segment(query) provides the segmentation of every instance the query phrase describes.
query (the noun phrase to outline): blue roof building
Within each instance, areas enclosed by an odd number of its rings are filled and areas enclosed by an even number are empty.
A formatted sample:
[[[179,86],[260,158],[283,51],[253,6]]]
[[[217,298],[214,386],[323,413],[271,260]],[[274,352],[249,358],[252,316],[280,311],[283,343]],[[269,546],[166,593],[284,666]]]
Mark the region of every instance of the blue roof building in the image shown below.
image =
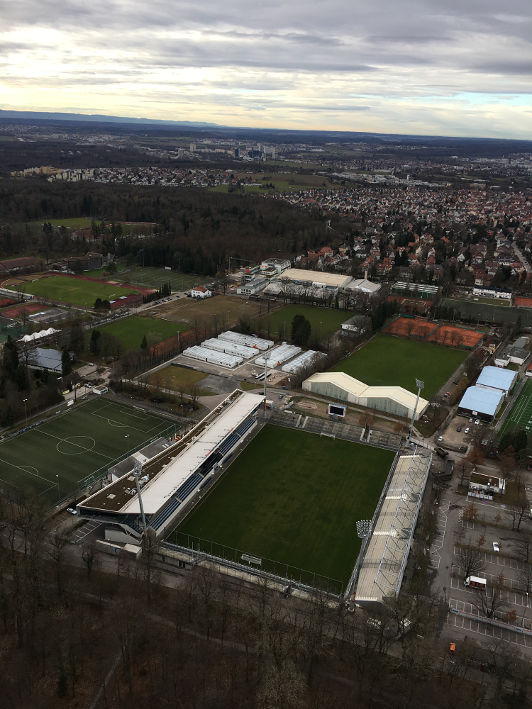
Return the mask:
[[[486,387],[502,391],[506,394],[511,390],[517,377],[517,372],[493,366],[484,366],[476,382],[477,386]]]
[[[467,416],[472,416],[477,417],[485,421],[491,421],[496,414],[505,398],[504,392],[499,389],[491,388],[475,385],[467,389],[462,398],[458,406],[458,413]]]

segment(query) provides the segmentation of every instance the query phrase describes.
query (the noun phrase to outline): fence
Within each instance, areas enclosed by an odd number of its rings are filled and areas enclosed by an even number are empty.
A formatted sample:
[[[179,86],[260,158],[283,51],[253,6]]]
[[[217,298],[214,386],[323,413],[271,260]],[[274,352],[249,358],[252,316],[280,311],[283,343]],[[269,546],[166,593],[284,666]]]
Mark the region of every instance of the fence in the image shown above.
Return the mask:
[[[260,557],[245,551],[181,532],[173,532],[172,541],[162,542],[162,547],[179,553],[189,555],[195,563],[202,560],[207,560],[214,564],[246,574],[276,581],[284,586],[289,585],[307,592],[319,591],[337,599],[341,598],[344,586],[341,582],[321,575],[311,571],[301,569],[282,562]]]

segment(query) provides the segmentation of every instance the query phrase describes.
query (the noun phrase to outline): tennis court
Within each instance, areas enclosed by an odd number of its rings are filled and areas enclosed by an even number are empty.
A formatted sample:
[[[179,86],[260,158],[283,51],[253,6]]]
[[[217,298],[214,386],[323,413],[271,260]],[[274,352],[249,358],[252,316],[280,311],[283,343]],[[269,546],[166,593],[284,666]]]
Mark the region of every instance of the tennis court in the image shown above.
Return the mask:
[[[528,379],[522,391],[506,419],[500,431],[500,439],[509,431],[516,429],[524,429],[528,434],[532,433],[532,379]]]
[[[47,502],[52,503],[103,476],[114,463],[140,448],[154,438],[173,435],[176,426],[171,421],[140,409],[98,397],[76,405],[0,444],[0,485],[7,490],[14,490],[31,495],[41,495]]]

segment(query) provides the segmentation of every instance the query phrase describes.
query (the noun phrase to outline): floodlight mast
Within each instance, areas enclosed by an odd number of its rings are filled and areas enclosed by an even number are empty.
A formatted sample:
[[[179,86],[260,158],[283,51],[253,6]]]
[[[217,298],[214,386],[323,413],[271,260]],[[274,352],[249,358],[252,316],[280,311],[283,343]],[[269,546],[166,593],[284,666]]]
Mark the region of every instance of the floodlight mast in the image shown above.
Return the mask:
[[[137,493],[138,494],[140,510],[144,532],[146,531],[147,527],[145,515],[142,501],[141,490],[139,482],[139,474],[142,470],[142,463],[136,460],[134,468],[134,473],[136,485]]]
[[[267,403],[267,373],[268,359],[265,353],[264,372],[264,411],[266,415]]]
[[[407,442],[411,440],[418,404],[421,390],[424,388],[424,382],[416,378],[417,394],[415,405],[412,416],[408,435]]]

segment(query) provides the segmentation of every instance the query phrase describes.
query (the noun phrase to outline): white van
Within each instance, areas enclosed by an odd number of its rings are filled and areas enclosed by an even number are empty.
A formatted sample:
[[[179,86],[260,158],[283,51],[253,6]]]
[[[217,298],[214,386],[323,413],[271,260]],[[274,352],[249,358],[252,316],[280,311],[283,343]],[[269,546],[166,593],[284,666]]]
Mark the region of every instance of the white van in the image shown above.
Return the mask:
[[[468,587],[480,589],[486,589],[486,579],[479,577],[473,576],[469,576],[465,579],[464,584],[467,588]]]

